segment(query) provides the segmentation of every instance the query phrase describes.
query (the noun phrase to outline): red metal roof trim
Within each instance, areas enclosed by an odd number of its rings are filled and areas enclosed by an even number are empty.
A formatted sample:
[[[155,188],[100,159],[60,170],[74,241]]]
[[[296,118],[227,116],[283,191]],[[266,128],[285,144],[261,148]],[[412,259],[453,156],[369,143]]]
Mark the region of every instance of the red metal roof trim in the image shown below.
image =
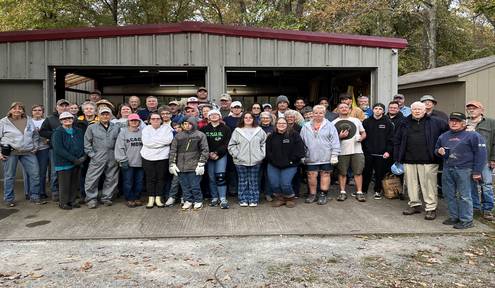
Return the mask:
[[[200,22],[185,22],[181,23],[120,26],[65,29],[41,30],[20,31],[12,32],[4,32],[0,33],[0,43],[12,42],[35,41],[89,38],[143,35],[162,34],[193,33],[203,33],[210,34],[242,37],[296,41],[319,43],[388,48],[397,48],[401,49],[407,47],[407,40],[400,38],[394,38],[371,36],[300,31],[286,30],[278,30],[274,29],[227,25],[211,24]]]

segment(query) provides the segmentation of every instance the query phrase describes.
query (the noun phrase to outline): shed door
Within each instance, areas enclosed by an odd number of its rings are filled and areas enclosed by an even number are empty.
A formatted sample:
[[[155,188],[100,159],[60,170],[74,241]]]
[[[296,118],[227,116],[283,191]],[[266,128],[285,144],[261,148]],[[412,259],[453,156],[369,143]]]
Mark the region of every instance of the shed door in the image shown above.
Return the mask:
[[[6,81],[0,81],[0,118],[3,118],[7,113],[11,103],[15,101],[23,102],[26,108],[28,115],[30,115],[30,110],[33,104],[43,104],[43,81],[38,81],[8,80]],[[51,112],[51,109],[48,109],[48,112]]]

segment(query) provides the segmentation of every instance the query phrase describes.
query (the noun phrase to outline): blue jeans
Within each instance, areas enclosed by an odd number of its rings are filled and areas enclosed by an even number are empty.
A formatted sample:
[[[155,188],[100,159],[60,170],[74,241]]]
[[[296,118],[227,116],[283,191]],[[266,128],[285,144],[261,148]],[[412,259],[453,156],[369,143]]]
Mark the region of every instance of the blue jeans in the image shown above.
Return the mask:
[[[144,171],[142,167],[130,167],[127,169],[121,169],[122,173],[123,185],[123,191],[126,201],[132,201],[139,200],[141,195],[142,187],[143,185]]]
[[[483,211],[492,211],[494,207],[494,196],[492,180],[492,175],[489,167],[487,163],[482,171],[482,180],[479,182],[472,180],[472,184],[471,192],[473,204],[473,208]],[[480,203],[480,196],[478,193],[477,185],[479,184],[481,187],[481,206]]]
[[[15,199],[14,188],[15,178],[16,174],[17,162],[20,161],[29,178],[29,186],[30,196],[31,201],[39,200],[40,196],[40,185],[39,168],[37,159],[34,154],[29,154],[25,155],[12,155],[8,156],[7,160],[3,161],[4,175],[4,202],[13,202]]]
[[[49,160],[51,165],[51,169],[50,176],[51,176],[50,181],[50,189],[52,197],[52,199],[58,198],[58,182],[57,173],[55,170],[54,154],[53,149],[50,149],[49,156]]]
[[[200,187],[200,182],[202,177],[195,174],[195,172],[179,172],[179,179],[180,183],[183,193],[183,197],[184,201],[187,201],[193,203],[198,203],[203,201],[202,193]]]
[[[270,183],[271,189],[274,195],[279,196],[288,197],[286,198],[294,197],[295,195],[292,185],[292,180],[297,171],[297,167],[289,167],[281,169],[270,164],[268,164],[267,169],[268,179]]]
[[[226,176],[227,157],[225,154],[223,157],[216,160],[208,160],[207,167],[209,179],[210,192],[213,199],[218,198],[223,201],[226,200],[227,187]]]
[[[258,184],[260,169],[260,165],[259,165],[250,166],[236,165],[237,170],[238,174],[238,197],[240,203],[259,203],[259,188]]]
[[[36,152],[36,157],[38,161],[39,172],[40,184],[40,196],[46,196],[46,181],[47,171],[49,163],[49,156],[50,150],[48,149],[44,149]],[[27,196],[31,197],[31,193],[30,189],[29,182],[30,181],[29,176],[23,168],[24,189]]]
[[[457,219],[464,223],[470,223],[473,219],[473,208],[471,194],[472,169],[467,168],[463,169],[452,167],[444,167],[442,175],[442,190],[447,201],[450,218],[455,220]]]

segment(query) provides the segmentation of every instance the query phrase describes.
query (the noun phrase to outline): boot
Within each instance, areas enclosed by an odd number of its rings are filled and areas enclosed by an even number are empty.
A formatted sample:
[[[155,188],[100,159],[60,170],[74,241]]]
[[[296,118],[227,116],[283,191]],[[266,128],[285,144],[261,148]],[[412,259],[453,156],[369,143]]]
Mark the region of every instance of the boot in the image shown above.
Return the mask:
[[[286,202],[285,203],[288,208],[294,208],[296,206],[295,197],[289,197],[285,199]]]
[[[271,206],[274,207],[280,207],[286,204],[286,201],[284,197],[280,196],[276,196],[275,198],[276,198],[275,200],[271,202]]]
[[[149,209],[153,208],[154,206],[155,201],[155,197],[148,197],[148,203],[146,204],[146,208]]]
[[[164,206],[164,205],[161,201],[161,197],[159,196],[158,195],[155,199],[156,206],[160,208],[163,208]]]

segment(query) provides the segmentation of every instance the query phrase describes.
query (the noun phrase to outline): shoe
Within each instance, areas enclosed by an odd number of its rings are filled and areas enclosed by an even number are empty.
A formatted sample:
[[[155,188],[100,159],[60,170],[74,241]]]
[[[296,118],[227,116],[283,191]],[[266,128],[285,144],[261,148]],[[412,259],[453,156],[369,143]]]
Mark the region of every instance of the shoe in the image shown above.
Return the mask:
[[[82,206],[77,202],[75,202],[71,204],[72,208],[79,208]]]
[[[41,194],[40,197],[42,199],[48,199],[48,195],[44,194]]]
[[[93,201],[95,200],[91,201],[87,203],[87,207],[90,209],[94,209],[97,208],[98,204],[97,201]]]
[[[471,221],[469,222],[459,222],[454,225],[453,228],[458,229],[466,229],[474,227],[474,223]]]
[[[157,196],[155,199],[155,203],[157,207],[162,208],[164,207],[164,205],[161,201],[161,196]]]
[[[459,223],[459,219],[455,219],[449,218],[445,220],[442,223],[442,224],[447,225],[454,225],[458,223]]]
[[[271,202],[273,201],[273,199],[271,195],[265,195],[265,197],[266,201]]]
[[[210,203],[209,206],[211,207],[215,207],[219,205],[219,201],[218,198],[213,198]]]
[[[357,195],[357,193],[356,192],[352,192],[351,195],[351,197],[356,197]]]
[[[229,209],[229,206],[227,201],[222,201],[220,204],[220,208],[223,209]]]
[[[360,202],[366,202],[366,198],[364,194],[364,193],[361,192],[357,192],[356,195],[356,199]]]
[[[199,210],[203,207],[203,203],[201,202],[198,202],[194,203],[193,209],[195,210]]]
[[[271,206],[274,207],[280,207],[284,205],[286,205],[286,198],[285,198],[281,196],[276,196],[274,201],[271,202]]]
[[[104,206],[108,207],[113,205],[113,202],[109,200],[103,200],[102,203]]]
[[[494,221],[495,219],[495,217],[491,211],[483,211],[482,214],[482,218],[488,221]]]
[[[60,204],[58,205],[60,209],[67,210],[72,210],[72,206],[68,205]]]
[[[53,198],[52,196],[52,201],[55,202],[59,202],[59,197],[58,196],[54,196]]]
[[[39,199],[35,200],[34,200],[31,202],[37,205],[42,205],[47,204],[47,201]]]
[[[316,194],[309,194],[307,198],[305,199],[305,203],[312,203],[316,201]]]
[[[249,203],[249,207],[256,207],[259,205],[256,203]]]
[[[413,207],[409,207],[405,210],[403,211],[403,215],[410,215],[417,214],[421,213],[421,206],[415,206]]]
[[[6,204],[7,207],[15,207],[16,205],[16,203],[12,201],[8,202]]]
[[[343,192],[341,191],[339,196],[337,197],[337,201],[345,201],[347,198],[348,197],[346,192]]]
[[[143,201],[139,200],[135,200],[134,203],[135,206],[142,206],[143,205]]]
[[[382,198],[382,194],[379,192],[375,192],[374,197],[375,200],[381,200]]]
[[[436,210],[432,210],[430,211],[426,211],[426,213],[424,219],[427,220],[432,220],[436,219]]]
[[[239,206],[240,205],[242,207],[248,207],[248,203],[246,202],[240,202]]]
[[[191,208],[192,206],[193,208],[193,203],[188,201],[184,202],[181,208],[183,210],[187,210]]]
[[[166,202],[165,205],[165,207],[169,207],[173,205],[175,202],[175,198],[171,197],[169,197]]]
[[[135,208],[136,206],[135,202],[133,201],[127,201],[126,204],[127,207],[130,208]]]
[[[145,207],[147,208],[145,209],[150,209],[154,207],[155,199],[156,198],[151,196],[149,197],[148,198],[148,202]]]
[[[291,198],[286,198],[286,199],[285,203],[286,207],[290,208],[294,208],[296,206],[295,197],[289,197]]]
[[[327,203],[328,202],[327,193],[323,193],[323,192],[319,194],[317,202],[318,205],[323,205]]]

